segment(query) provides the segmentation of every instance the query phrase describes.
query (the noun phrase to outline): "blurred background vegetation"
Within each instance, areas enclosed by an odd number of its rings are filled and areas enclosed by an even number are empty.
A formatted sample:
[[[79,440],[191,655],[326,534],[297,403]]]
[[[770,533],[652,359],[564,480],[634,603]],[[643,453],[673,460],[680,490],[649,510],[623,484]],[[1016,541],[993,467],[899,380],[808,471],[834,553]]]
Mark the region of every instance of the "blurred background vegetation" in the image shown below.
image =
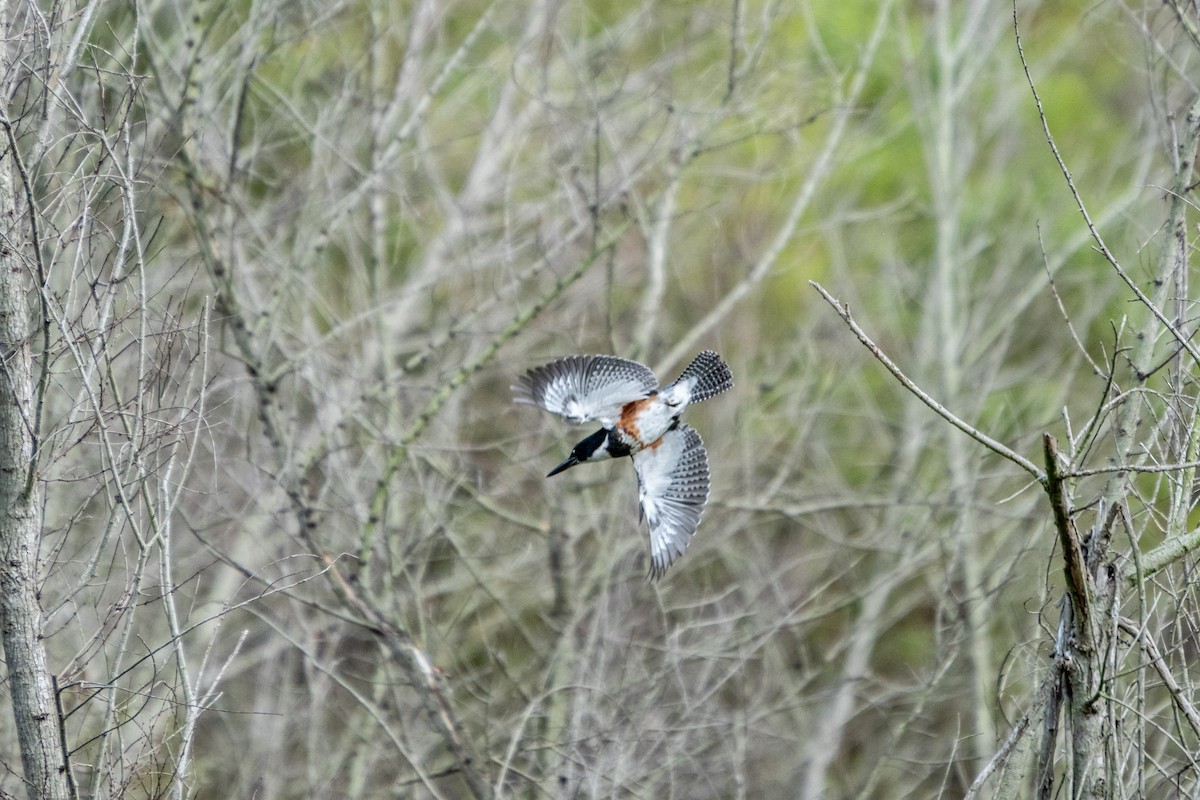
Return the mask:
[[[1036,480],[948,425],[891,378],[808,283],[823,284],[912,379],[955,414],[1040,465],[1043,432],[1058,436],[1075,469],[1188,462],[1196,369],[1098,251],[1045,136],[1016,45],[1013,17],[1052,134],[1093,222],[1125,270],[1186,332],[1195,328],[1185,261],[1194,232],[1185,206],[1183,265],[1171,260],[1171,200],[1197,96],[1197,10],[1193,3],[917,1],[719,2],[144,0],[138,3],[48,3],[11,12],[9,46],[21,48],[21,149],[32,171],[55,310],[44,431],[46,636],[80,795],[90,797],[962,797],[1032,707],[1052,662],[1064,588],[1053,516]],[[650,584],[632,471],[622,462],[543,479],[581,432],[511,401],[508,387],[523,370],[568,353],[610,353],[645,361],[666,381],[706,346],[731,364],[737,389],[687,413],[709,448],[714,490],[697,538],[663,581]],[[1183,552],[1116,602],[1152,633],[1179,691],[1171,692],[1136,644],[1113,645],[1107,797],[1195,797],[1197,741],[1177,698],[1191,696],[1197,611]],[[1132,530],[1113,539],[1113,565],[1195,527],[1189,470],[1126,474]],[[1121,445],[1110,412],[1132,393],[1147,402],[1133,445]],[[1078,476],[1071,489],[1085,529],[1112,474]],[[983,795],[1036,797],[1033,769],[989,777]],[[17,751],[5,734],[3,790],[21,793]],[[1128,352],[1148,337],[1157,373],[1141,374]],[[1069,775],[1069,743],[1049,739],[1054,775]]]

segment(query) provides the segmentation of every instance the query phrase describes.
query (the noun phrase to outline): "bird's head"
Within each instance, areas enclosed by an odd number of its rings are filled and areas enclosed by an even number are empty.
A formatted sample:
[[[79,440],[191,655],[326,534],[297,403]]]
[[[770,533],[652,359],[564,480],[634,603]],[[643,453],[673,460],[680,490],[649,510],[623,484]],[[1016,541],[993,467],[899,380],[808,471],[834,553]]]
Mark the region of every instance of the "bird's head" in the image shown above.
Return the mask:
[[[546,477],[550,477],[579,464],[591,461],[597,461],[612,458],[613,454],[608,447],[608,432],[605,428],[600,430],[584,439],[574,446],[569,457],[548,473]]]

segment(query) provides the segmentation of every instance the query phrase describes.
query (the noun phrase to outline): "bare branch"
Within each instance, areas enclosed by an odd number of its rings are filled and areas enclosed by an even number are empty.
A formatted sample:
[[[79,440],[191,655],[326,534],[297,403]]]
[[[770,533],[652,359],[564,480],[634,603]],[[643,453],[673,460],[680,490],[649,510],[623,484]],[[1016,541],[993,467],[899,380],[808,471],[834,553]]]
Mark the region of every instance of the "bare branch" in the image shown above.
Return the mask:
[[[847,324],[859,340],[893,375],[901,384],[936,413],[952,425],[992,451],[1015,463],[1044,485],[1046,477],[1032,462],[959,418],[939,403],[907,377],[900,369],[870,338],[852,318],[848,309],[834,298],[818,283],[810,280],[810,283],[835,310]]]

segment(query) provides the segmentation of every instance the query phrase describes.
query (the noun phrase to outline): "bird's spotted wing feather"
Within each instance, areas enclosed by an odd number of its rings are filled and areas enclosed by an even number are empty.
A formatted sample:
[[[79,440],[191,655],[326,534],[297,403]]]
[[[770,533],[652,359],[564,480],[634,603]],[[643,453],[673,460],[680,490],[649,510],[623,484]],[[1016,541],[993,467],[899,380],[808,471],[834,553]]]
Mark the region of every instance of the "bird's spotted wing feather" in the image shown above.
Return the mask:
[[[684,552],[696,530],[709,493],[709,471],[706,453],[700,435],[686,424],[680,424],[663,436],[657,445],[634,453],[633,460],[638,479],[641,508],[650,529],[650,574],[653,579],[660,578],[674,561]]]
[[[733,376],[728,366],[715,351],[707,350],[697,355],[676,381],[669,387],[663,389],[664,394],[677,386],[687,386],[690,403],[700,402],[728,390],[733,387]]]
[[[574,355],[528,371],[512,388],[515,401],[539,406],[577,424],[598,419],[606,428],[614,425],[625,403],[647,397],[657,389],[657,380],[649,368],[636,362],[612,356],[592,356]]]

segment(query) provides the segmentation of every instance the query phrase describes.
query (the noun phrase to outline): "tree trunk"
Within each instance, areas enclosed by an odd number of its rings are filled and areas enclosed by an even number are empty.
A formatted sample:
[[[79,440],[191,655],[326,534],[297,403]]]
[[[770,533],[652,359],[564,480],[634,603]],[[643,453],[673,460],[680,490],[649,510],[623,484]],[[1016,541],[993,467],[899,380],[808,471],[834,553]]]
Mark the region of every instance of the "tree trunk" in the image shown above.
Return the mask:
[[[42,639],[38,584],[38,553],[41,524],[36,481],[30,476],[33,439],[31,424],[35,420],[26,298],[20,256],[11,249],[16,214],[10,170],[0,168],[0,223],[5,229],[5,245],[0,248],[0,556],[0,628],[9,684],[29,798],[64,798],[68,796],[58,717]]]
[[[26,230],[14,178],[14,153],[5,145],[0,163],[0,557],[0,632],[28,796],[32,799],[69,797],[59,720],[42,639],[38,560],[41,525],[41,508],[32,460],[36,419],[29,333],[26,267],[22,262]],[[0,26],[7,28],[7,9],[0,3]],[[12,53],[5,52],[2,61],[11,63]],[[0,141],[9,142],[0,130]]]

